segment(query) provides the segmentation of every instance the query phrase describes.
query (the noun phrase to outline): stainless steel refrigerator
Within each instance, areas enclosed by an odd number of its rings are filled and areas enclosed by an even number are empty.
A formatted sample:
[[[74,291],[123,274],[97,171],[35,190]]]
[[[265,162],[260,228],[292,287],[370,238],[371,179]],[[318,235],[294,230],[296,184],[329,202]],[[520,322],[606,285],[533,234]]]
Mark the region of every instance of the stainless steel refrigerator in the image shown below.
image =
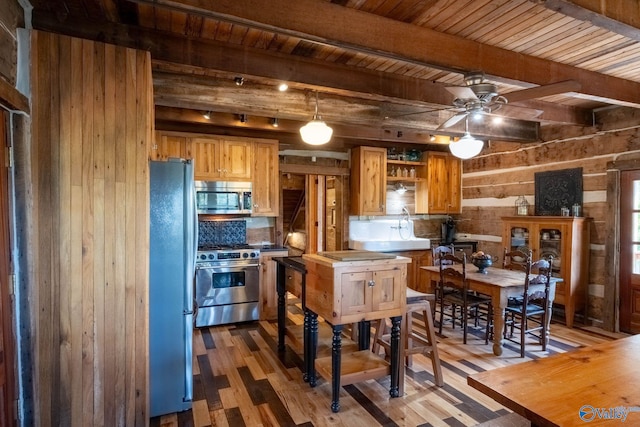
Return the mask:
[[[193,283],[195,268],[195,254],[197,247],[197,220],[193,176],[193,163],[180,159],[171,159],[166,162],[150,161],[150,223],[149,320],[149,359],[150,417],[191,409],[192,400],[192,341],[194,300],[193,295]]]

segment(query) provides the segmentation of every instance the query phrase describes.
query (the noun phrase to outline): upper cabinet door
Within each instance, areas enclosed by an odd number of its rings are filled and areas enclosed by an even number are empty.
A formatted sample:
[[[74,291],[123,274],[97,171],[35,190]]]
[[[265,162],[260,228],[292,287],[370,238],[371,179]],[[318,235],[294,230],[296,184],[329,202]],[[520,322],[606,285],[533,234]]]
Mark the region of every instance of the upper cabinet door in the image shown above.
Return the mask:
[[[461,191],[462,163],[459,159],[445,152],[426,152],[426,180],[416,184],[416,213],[441,214],[461,213]]]
[[[195,179],[204,181],[211,180],[219,180],[221,177],[221,170],[219,166],[219,145],[217,140],[209,138],[190,138],[189,144],[190,146],[190,151],[194,159],[194,171]]]
[[[254,143],[253,178],[253,188],[252,192],[253,206],[252,216],[278,216],[280,203],[279,198],[279,174],[278,141],[271,142],[258,142]]]
[[[386,203],[386,156],[387,152],[384,148],[359,146],[353,149],[351,153],[351,196],[352,200],[351,209],[351,214],[356,215],[384,215],[386,211],[385,205]]]
[[[246,141],[222,140],[221,145],[222,157],[220,165],[222,178],[232,180],[251,180],[252,162],[252,143]]]
[[[222,180],[233,181],[250,181],[252,169],[252,142],[231,140],[222,140],[218,138],[198,137],[194,137],[190,139],[190,150],[195,160],[195,180],[201,180],[218,181]]]
[[[149,156],[150,160],[158,160],[165,161],[169,158],[181,158],[186,159],[191,157],[187,149],[187,139],[185,136],[175,135],[159,131],[155,133],[155,140],[153,144],[151,144]]]

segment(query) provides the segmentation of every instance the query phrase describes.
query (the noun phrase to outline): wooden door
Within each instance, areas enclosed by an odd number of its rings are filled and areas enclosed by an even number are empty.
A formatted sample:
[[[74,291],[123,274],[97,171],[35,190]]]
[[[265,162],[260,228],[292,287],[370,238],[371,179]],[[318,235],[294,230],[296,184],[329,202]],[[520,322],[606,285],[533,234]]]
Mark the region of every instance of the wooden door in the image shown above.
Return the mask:
[[[621,173],[620,217],[620,330],[629,333],[640,333],[640,170],[626,171]]]
[[[0,118],[0,136],[3,142],[3,150],[5,154],[0,175],[0,254],[3,254],[0,258],[0,426],[16,426],[15,413],[16,404],[14,366],[15,342],[12,327],[13,310],[12,295],[12,283],[8,283],[11,272],[9,220],[9,182],[8,147],[7,116],[6,112],[1,111]]]

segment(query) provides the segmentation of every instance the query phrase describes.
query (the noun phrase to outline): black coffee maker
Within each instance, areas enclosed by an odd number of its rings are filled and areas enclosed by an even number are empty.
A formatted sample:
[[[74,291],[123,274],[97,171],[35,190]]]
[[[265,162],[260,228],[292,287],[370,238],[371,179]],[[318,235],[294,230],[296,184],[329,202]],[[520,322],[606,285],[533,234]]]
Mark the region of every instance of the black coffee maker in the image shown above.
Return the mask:
[[[441,245],[447,245],[453,243],[455,239],[456,230],[455,229],[455,222],[452,217],[449,216],[446,221],[441,224]]]

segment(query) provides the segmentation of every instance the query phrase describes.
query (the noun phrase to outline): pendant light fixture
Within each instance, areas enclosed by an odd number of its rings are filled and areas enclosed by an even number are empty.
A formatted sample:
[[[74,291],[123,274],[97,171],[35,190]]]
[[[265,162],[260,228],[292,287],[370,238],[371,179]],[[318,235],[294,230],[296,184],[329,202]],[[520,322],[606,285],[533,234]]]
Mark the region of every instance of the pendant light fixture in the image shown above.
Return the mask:
[[[327,126],[325,122],[321,120],[321,118],[318,114],[318,94],[316,90],[315,113],[312,120],[300,128],[301,137],[304,142],[311,145],[322,145],[327,143],[331,138],[333,131],[331,127]]]
[[[468,130],[468,114],[465,120],[465,133],[459,140],[450,142],[449,147],[452,154],[457,157],[463,159],[469,159],[479,154],[483,147],[484,142],[471,136]]]

